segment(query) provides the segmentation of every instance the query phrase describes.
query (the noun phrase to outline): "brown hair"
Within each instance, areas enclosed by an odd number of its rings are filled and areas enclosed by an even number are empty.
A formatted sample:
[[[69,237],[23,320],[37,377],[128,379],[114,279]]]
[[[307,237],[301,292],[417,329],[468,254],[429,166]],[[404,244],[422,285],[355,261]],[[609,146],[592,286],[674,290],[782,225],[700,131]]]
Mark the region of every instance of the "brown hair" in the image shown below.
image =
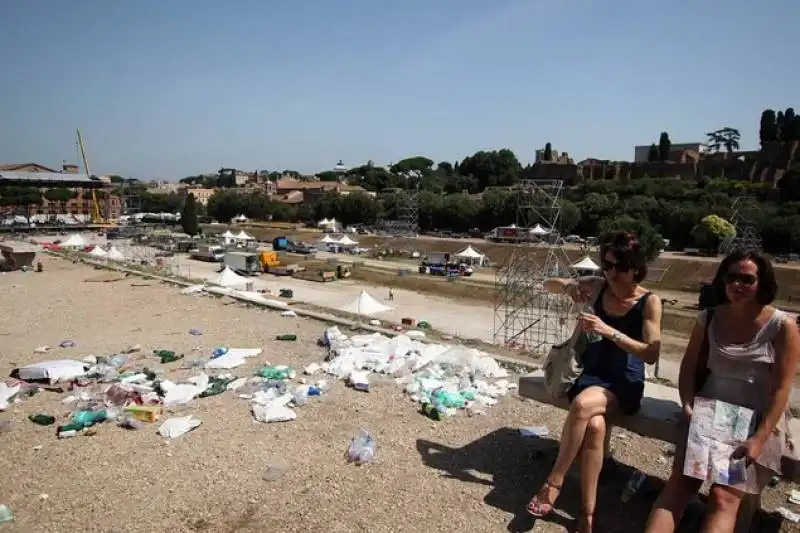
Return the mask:
[[[773,267],[770,261],[764,256],[758,252],[742,250],[734,250],[720,262],[712,284],[717,304],[728,303],[724,278],[729,271],[732,265],[744,260],[750,260],[757,266],[758,276],[758,286],[756,294],[756,301],[761,305],[768,305],[772,303],[777,295],[778,287]]]
[[[634,270],[634,282],[639,283],[646,278],[648,270],[646,254],[641,245],[636,234],[630,231],[622,231],[609,235],[601,245],[600,250],[600,260],[604,262],[606,253],[610,251],[616,258],[619,262],[629,266]]]

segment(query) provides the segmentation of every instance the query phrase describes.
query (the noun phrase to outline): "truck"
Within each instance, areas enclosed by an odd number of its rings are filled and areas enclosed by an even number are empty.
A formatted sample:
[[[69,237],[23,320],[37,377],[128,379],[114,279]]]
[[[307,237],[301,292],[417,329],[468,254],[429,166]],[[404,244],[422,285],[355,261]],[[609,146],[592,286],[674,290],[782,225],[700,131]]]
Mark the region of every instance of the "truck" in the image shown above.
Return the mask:
[[[225,251],[223,247],[216,245],[210,245],[205,244],[198,246],[197,250],[195,250],[190,252],[190,258],[197,260],[211,262],[223,262],[225,254]]]
[[[223,264],[237,273],[244,275],[258,275],[262,270],[259,254],[251,252],[228,251],[224,253]]]
[[[262,272],[270,272],[282,266],[276,251],[259,250],[259,261]]]
[[[289,240],[284,236],[280,236],[273,239],[272,245],[274,251],[281,251],[286,250],[289,244]]]

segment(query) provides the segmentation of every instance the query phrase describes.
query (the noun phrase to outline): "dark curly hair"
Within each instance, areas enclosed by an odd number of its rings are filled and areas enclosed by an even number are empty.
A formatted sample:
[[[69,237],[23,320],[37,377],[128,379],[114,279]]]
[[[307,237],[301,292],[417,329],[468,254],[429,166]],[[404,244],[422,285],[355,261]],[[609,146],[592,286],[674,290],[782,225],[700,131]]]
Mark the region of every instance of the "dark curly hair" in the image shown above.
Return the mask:
[[[769,259],[757,252],[744,250],[734,250],[720,262],[712,283],[717,304],[728,303],[724,278],[734,264],[744,260],[750,260],[757,266],[758,274],[758,286],[756,294],[756,301],[761,305],[769,305],[776,299],[778,287],[773,267]]]
[[[622,231],[608,235],[601,245],[600,250],[600,258],[601,262],[605,260],[606,253],[610,251],[618,261],[631,267],[634,271],[634,282],[639,283],[646,278],[648,271],[646,254],[640,243],[636,234],[630,231]]]

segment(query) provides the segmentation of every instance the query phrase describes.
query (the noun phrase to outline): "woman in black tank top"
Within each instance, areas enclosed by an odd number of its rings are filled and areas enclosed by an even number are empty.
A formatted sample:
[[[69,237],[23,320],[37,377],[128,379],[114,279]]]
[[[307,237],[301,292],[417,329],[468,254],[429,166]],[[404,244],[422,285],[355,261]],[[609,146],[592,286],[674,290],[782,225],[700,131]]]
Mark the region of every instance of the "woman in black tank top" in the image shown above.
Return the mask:
[[[552,279],[545,282],[545,288],[551,292],[559,292],[570,295],[577,302],[585,301],[596,295],[595,314],[581,313],[579,323],[584,331],[596,337],[596,342],[591,342],[582,356],[583,372],[568,392],[571,406],[563,428],[558,458],[545,484],[528,505],[528,512],[535,517],[542,517],[552,512],[566,475],[577,455],[581,451],[581,486],[582,514],[579,531],[585,533],[592,531],[599,475],[603,464],[606,429],[605,415],[611,410],[628,414],[638,411],[644,388],[644,363],[653,364],[658,358],[660,350],[661,300],[640,286],[647,273],[646,256],[633,233],[623,232],[610,236],[601,247],[603,278],[587,277],[576,280]]]

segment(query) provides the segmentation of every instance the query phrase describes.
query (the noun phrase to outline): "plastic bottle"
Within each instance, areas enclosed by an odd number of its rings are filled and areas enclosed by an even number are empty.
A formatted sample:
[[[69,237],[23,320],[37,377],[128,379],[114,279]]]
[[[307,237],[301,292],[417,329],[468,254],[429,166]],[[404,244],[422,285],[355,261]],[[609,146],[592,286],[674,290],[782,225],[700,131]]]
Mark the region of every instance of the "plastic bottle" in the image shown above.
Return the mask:
[[[93,411],[89,410],[82,410],[73,414],[71,422],[73,424],[81,426],[82,429],[104,421],[109,418],[108,414],[106,410]]]
[[[431,403],[422,403],[422,411],[425,415],[433,420],[440,421],[446,416],[440,411]]]
[[[269,366],[263,368],[257,372],[257,375],[270,380],[280,380],[287,379],[291,377],[292,372],[290,368],[285,366],[269,367]]]
[[[646,474],[636,469],[630,477],[622,494],[621,499],[623,503],[629,502],[633,495],[639,491],[647,478]]]
[[[39,414],[31,415],[28,417],[30,421],[38,425],[47,426],[51,425],[55,423],[55,417],[49,415]]]
[[[585,332],[586,339],[588,343],[598,342],[602,340],[602,336],[596,333],[590,332]],[[591,304],[587,304],[582,308],[582,313],[590,315],[596,315],[594,308]]]
[[[310,387],[307,385],[298,385],[292,393],[293,400],[296,406],[300,406],[304,405],[308,399]]]
[[[296,341],[297,339],[297,335],[295,334],[284,334],[282,335],[278,335],[276,336],[276,340],[283,341]]]

